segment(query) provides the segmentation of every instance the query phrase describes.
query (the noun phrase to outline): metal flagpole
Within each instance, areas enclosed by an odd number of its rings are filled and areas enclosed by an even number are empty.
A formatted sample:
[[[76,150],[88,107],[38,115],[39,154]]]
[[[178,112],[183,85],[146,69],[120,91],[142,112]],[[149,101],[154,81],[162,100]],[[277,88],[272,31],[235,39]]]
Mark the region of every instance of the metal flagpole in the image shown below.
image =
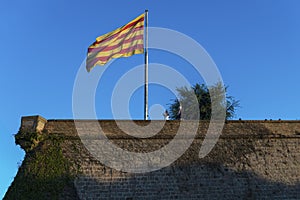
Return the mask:
[[[144,94],[144,120],[148,120],[148,10],[145,10],[145,53],[145,77]]]

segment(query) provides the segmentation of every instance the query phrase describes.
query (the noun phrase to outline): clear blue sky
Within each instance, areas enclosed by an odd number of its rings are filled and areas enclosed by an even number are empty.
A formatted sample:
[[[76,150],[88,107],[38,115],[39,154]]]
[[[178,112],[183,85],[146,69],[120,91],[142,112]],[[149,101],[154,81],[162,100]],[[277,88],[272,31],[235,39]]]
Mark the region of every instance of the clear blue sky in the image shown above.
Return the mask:
[[[2,197],[16,174],[18,167],[24,156],[24,152],[15,144],[13,134],[17,133],[20,123],[21,116],[38,114],[48,119],[72,118],[72,96],[73,86],[78,69],[86,55],[87,47],[100,35],[113,30],[125,24],[140,14],[146,9],[149,9],[149,26],[153,26],[174,29],[191,37],[203,46],[210,55],[220,70],[224,83],[229,86],[228,93],[240,100],[241,108],[238,109],[236,118],[249,119],[300,119],[300,95],[299,91],[300,85],[299,77],[300,71],[300,0],[251,0],[246,1],[234,0],[224,1],[220,0],[160,1],[99,1],[93,0],[81,1],[77,0],[69,1],[54,0],[50,1],[41,1],[1,0],[0,5],[0,89],[1,93],[0,104],[0,197]],[[126,59],[119,59],[111,66],[112,73],[106,79],[102,90],[97,92],[97,113],[99,118],[112,118],[109,108],[109,99],[105,93],[110,94],[115,80],[133,66],[143,63],[143,55],[136,55]],[[187,63],[165,52],[149,51],[149,62],[156,62],[165,64],[184,71]],[[172,96],[167,91],[160,92],[161,88],[157,86],[149,86],[150,104],[159,104],[166,106]],[[142,90],[135,92],[131,100],[140,106],[130,106],[132,118],[142,119]],[[195,83],[199,80],[190,73],[189,79]]]

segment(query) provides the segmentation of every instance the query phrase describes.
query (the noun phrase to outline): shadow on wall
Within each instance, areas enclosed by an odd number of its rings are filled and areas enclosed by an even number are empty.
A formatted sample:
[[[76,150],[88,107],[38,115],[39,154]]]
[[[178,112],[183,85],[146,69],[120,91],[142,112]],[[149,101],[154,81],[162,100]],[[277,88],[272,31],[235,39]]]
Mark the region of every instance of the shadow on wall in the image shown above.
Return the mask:
[[[77,189],[77,193],[80,199],[98,199],[102,198],[107,199],[191,199],[299,199],[300,195],[300,184],[292,185],[288,185],[277,182],[268,181],[248,171],[239,172],[231,170],[221,165],[215,164],[208,165],[194,165],[185,167],[175,166],[168,167],[161,170],[144,174],[137,174],[131,177],[123,178],[111,177],[111,179],[95,179],[91,177],[83,176],[78,177],[75,182],[75,186]],[[106,172],[113,174],[112,169]]]
[[[296,135],[291,137],[278,135],[277,133],[285,132],[289,128],[294,131],[299,129],[300,123],[293,123],[298,128],[292,128],[286,123],[267,124],[274,127],[275,133],[262,122],[232,122],[226,123],[221,136],[214,148],[205,158],[200,159],[198,155],[207,127],[207,123],[200,123],[198,133],[188,150],[177,160],[169,166],[154,172],[136,174],[121,172],[107,167],[95,159],[85,147],[75,131],[73,121],[62,121],[48,121],[46,127],[38,138],[33,134],[22,133],[16,137],[17,141],[30,142],[27,146],[19,142],[22,148],[31,147],[26,151],[26,156],[17,174],[4,199],[149,199],[300,199],[300,186],[299,137]],[[116,145],[128,151],[141,152],[149,152],[159,149],[170,141],[176,133],[178,122],[174,121],[169,121],[158,135],[147,139],[130,138],[126,136],[119,137],[121,131],[117,129],[115,124],[110,121],[103,121],[105,131],[113,136],[109,139]],[[280,131],[279,126],[284,127],[285,131]],[[27,136],[31,136],[28,140]]]
[[[94,165],[90,163],[86,170],[86,175],[78,176],[74,183],[78,193],[79,198],[84,199],[94,198],[121,199],[300,199],[300,191],[299,172],[295,171],[297,183],[291,184],[281,181],[276,181],[266,178],[269,175],[263,176],[259,174],[272,174],[271,178],[277,175],[271,173],[281,173],[279,179],[287,174],[292,177],[294,175],[289,171],[284,172],[286,164],[279,169],[276,169],[277,163],[279,167],[282,162],[292,163],[289,157],[272,160],[271,156],[282,156],[281,154],[289,151],[287,141],[271,138],[275,134],[262,124],[242,123],[237,126],[233,124],[226,125],[223,134],[212,151],[203,159],[199,159],[198,154],[203,139],[195,139],[190,148],[172,165],[157,171],[141,174],[130,174],[117,171],[104,166],[99,167],[99,163]],[[135,140],[128,149],[134,149],[134,143],[140,147],[143,145],[138,145],[139,141]],[[266,157],[272,161],[267,164]],[[141,138],[140,143],[145,143]],[[124,149],[124,143],[120,144]],[[113,143],[118,144],[118,140]],[[297,166],[299,170],[299,163]]]

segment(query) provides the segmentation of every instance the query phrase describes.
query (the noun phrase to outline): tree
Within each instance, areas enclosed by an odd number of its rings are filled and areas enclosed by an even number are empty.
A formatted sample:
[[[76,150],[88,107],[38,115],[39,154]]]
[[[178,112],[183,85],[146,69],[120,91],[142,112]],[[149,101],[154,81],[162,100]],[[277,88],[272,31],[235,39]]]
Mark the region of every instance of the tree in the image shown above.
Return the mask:
[[[184,87],[178,88],[176,89],[178,93],[179,98],[175,99],[169,106],[170,116],[171,119],[178,119],[181,117],[187,120],[193,120],[197,119],[204,120],[210,120],[212,113],[212,106],[214,106],[215,111],[216,115],[226,112],[225,119],[232,119],[235,115],[236,108],[239,107],[239,101],[235,100],[233,96],[227,96],[226,94],[228,87],[223,87],[222,83],[218,83],[208,88],[206,85],[197,83],[189,89],[190,88]],[[181,116],[177,115],[180,113]]]

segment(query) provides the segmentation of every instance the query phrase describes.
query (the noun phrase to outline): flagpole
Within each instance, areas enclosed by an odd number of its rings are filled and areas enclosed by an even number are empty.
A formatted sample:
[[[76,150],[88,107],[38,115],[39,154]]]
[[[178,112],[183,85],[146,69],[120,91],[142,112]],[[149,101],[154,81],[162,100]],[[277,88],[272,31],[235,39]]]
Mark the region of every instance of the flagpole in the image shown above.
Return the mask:
[[[145,53],[145,76],[144,93],[144,120],[148,120],[148,10],[145,10]]]

